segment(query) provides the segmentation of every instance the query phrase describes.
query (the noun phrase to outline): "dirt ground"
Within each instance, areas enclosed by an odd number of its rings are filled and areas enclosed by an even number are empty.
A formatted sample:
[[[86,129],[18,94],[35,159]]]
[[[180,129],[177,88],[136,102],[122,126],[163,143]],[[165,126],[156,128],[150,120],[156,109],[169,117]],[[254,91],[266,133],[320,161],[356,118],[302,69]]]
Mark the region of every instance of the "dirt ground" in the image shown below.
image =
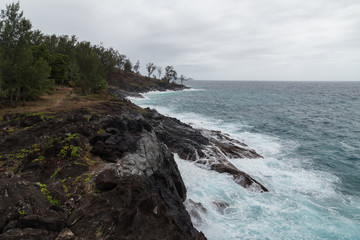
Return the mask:
[[[84,107],[98,103],[107,101],[112,98],[107,95],[97,95],[81,96],[76,93],[73,89],[69,87],[56,87],[54,93],[44,96],[40,99],[36,101],[32,101],[26,102],[25,106],[19,105],[14,107],[10,107],[0,108],[0,116],[7,114],[21,113],[34,112],[55,112],[63,110],[72,110],[72,109]]]

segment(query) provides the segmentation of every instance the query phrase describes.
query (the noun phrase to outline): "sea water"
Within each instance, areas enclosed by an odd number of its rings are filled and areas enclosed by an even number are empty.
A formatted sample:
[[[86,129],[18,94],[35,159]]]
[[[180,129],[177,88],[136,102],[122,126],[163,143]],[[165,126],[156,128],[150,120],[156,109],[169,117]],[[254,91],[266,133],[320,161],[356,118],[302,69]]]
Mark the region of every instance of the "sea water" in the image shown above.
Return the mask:
[[[240,82],[218,81],[193,81],[187,83],[192,89],[179,92],[157,92],[145,94],[145,99],[132,100],[138,105],[157,109],[160,113],[177,118],[197,128],[220,130],[249,145],[265,158],[255,159],[230,159],[232,163],[241,170],[246,172],[269,189],[269,193],[260,193],[249,191],[234,183],[231,176],[200,168],[191,162],[175,157],[187,189],[187,198],[200,203],[207,209],[199,214],[201,218],[192,216],[192,221],[197,229],[203,231],[209,240],[234,239],[360,239],[360,82]],[[229,204],[227,208],[219,210],[213,202],[221,202]]]

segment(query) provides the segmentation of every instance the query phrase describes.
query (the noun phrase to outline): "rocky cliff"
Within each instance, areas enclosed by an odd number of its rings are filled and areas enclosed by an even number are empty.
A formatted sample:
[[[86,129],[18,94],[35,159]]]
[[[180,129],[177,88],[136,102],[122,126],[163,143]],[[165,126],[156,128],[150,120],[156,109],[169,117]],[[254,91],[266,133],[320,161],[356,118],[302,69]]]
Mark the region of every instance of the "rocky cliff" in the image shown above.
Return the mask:
[[[186,197],[186,190],[180,174],[171,152],[158,138],[153,128],[141,115],[142,110],[125,101],[114,101],[68,112],[59,112],[48,114],[23,114],[5,115],[0,125],[0,239],[207,239],[193,227],[190,217],[183,204]]]
[[[173,118],[163,116],[153,110],[140,108],[127,101],[116,100],[99,103],[69,111],[46,113],[16,114],[4,115],[0,125],[0,239],[185,239],[207,239],[193,227],[190,217],[183,204],[186,198],[186,190],[172,153],[176,153],[183,159],[193,161],[212,170],[233,176],[235,182],[244,187],[261,192],[268,191],[265,187],[247,174],[239,170],[226,159],[231,158],[256,158],[261,156],[243,144],[219,132],[195,129]]]

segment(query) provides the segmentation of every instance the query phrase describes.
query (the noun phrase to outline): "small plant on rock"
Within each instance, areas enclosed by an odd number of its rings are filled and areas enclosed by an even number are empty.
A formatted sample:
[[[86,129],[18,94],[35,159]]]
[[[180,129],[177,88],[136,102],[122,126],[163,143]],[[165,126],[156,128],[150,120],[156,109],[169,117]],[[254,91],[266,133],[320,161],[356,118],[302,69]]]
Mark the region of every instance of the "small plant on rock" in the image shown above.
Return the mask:
[[[24,210],[19,210],[19,214],[22,216],[26,216],[27,214],[28,213]]]
[[[45,184],[43,184],[39,182],[36,184],[41,187],[40,188],[40,189],[42,193],[47,199],[50,203],[52,205],[59,205],[60,203],[60,202],[52,197],[50,192],[47,188],[47,185]]]

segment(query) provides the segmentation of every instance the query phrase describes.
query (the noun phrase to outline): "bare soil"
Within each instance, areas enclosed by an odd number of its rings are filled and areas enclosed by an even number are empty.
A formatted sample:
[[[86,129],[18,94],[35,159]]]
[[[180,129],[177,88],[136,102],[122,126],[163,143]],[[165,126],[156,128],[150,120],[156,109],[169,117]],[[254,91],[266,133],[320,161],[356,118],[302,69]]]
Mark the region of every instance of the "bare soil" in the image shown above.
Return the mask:
[[[37,112],[47,112],[70,111],[78,108],[82,108],[96,104],[108,101],[112,98],[106,94],[100,95],[96,95],[82,96],[76,93],[73,88],[62,86],[60,86],[55,89],[54,93],[43,96],[39,100],[26,102],[25,107],[22,104],[14,106],[8,106],[1,108],[0,106],[0,118],[6,114],[24,113]]]

